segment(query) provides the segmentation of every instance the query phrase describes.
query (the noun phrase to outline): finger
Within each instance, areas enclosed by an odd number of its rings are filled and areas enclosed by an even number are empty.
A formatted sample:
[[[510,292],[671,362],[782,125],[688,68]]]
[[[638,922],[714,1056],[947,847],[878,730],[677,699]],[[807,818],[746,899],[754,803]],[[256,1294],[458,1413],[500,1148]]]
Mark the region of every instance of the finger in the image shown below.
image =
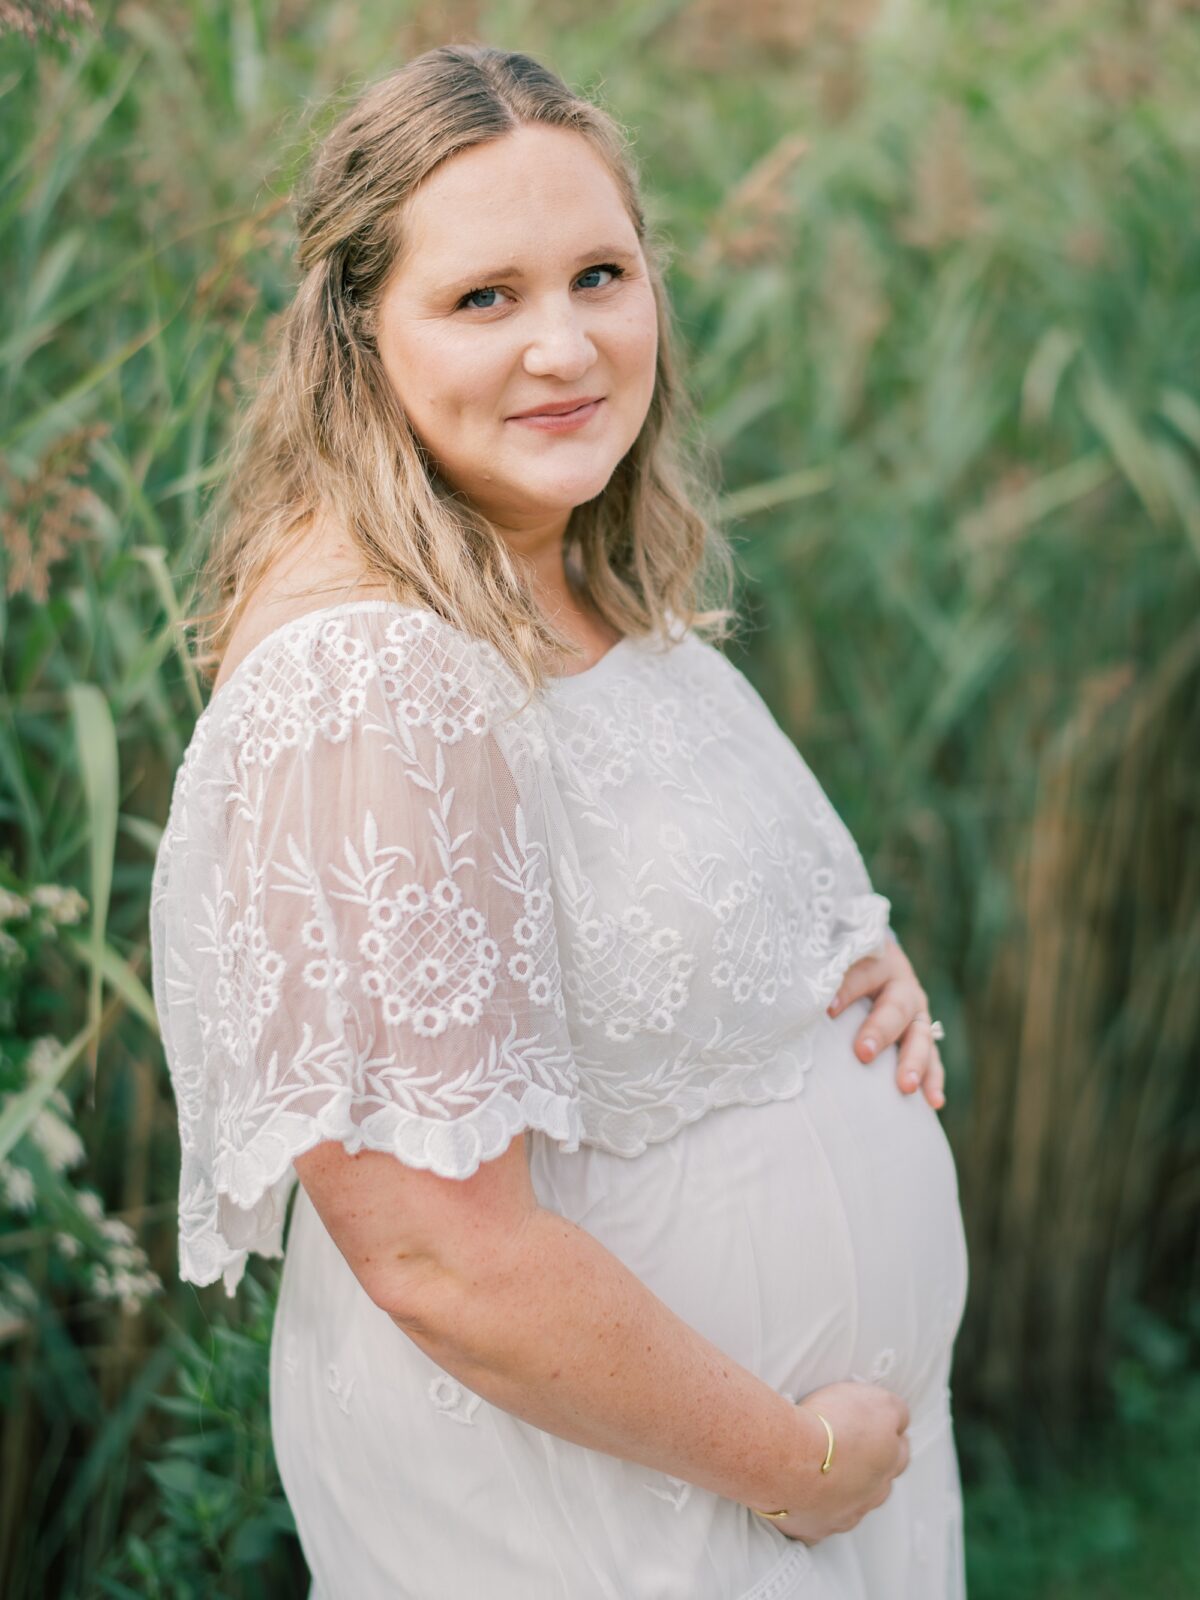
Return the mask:
[[[899,979],[884,986],[855,1039],[855,1049],[862,1061],[871,1061],[888,1045],[896,1041],[912,1021],[914,1009],[909,986]]]
[[[945,1072],[936,1043],[931,1043],[931,1063],[925,1077],[923,1092],[930,1105],[936,1110],[941,1109],[945,1103]]]
[[[930,1022],[923,1015],[914,1018],[902,1035],[897,1067],[897,1083],[902,1093],[912,1094],[927,1076],[933,1064],[934,1050]]]
[[[899,1436],[898,1464],[894,1476],[899,1476],[906,1470],[911,1459],[911,1445],[907,1432]]]
[[[880,980],[886,968],[885,958],[880,957],[863,957],[848,968],[833,999],[827,1009],[829,1015],[834,1016],[858,999],[873,994],[880,986]]]

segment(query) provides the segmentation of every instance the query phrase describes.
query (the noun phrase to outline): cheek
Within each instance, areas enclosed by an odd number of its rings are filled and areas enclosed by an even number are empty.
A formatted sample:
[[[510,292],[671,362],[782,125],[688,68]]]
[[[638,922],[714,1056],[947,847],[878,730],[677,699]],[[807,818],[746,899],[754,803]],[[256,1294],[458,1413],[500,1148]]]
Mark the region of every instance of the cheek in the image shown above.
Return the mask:
[[[489,407],[490,400],[504,380],[504,364],[493,357],[484,341],[459,338],[453,331],[438,330],[397,340],[381,352],[386,374],[415,424],[432,426],[459,421]]]
[[[653,298],[648,294],[643,301],[633,306],[629,314],[617,327],[614,337],[614,355],[631,379],[641,375],[645,382],[653,385],[657,351],[657,313]]]

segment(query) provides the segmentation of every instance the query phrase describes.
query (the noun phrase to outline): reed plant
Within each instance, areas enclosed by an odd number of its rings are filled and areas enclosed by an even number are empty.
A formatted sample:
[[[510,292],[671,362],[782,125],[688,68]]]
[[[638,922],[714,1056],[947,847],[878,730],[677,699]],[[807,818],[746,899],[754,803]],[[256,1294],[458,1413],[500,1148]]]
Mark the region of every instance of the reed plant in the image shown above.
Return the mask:
[[[1200,222],[1196,210],[1200,17],[1184,0],[956,3],[952,0],[620,0],[615,4],[308,5],[298,0],[112,0],[107,5],[0,4],[0,662],[0,1348],[0,1588],[7,1596],[297,1593],[297,1555],[271,1463],[263,1391],[273,1271],[259,1263],[237,1303],[179,1286],[174,1272],[175,1116],[149,995],[146,915],[151,867],[174,776],[203,697],[177,627],[200,559],[200,520],[235,403],[291,290],[287,198],[302,151],[334,112],[329,100],[437,41],[471,37],[530,51],[599,97],[635,131],[654,219],[675,242],[671,278],[706,440],[716,449],[749,625],[736,653],[850,824],[946,1032],[949,1108],[971,1248],[972,1291],[954,1379],[968,1471],[1067,1459],[1107,1416],[1133,1322],[1185,1329],[1200,1302],[1200,985],[1200,392]],[[1185,1386],[1191,1356],[1161,1379]]]

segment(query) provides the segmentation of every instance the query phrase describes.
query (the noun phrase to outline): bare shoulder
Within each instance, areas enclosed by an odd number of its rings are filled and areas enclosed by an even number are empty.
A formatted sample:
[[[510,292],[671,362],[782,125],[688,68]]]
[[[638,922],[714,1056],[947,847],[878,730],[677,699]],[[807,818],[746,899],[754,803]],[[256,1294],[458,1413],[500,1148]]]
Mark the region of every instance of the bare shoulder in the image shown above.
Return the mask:
[[[296,617],[351,599],[387,596],[386,586],[368,578],[349,538],[330,523],[311,519],[300,525],[287,549],[271,564],[246,603],[229,640],[211,691],[217,692],[240,663],[265,637]]]

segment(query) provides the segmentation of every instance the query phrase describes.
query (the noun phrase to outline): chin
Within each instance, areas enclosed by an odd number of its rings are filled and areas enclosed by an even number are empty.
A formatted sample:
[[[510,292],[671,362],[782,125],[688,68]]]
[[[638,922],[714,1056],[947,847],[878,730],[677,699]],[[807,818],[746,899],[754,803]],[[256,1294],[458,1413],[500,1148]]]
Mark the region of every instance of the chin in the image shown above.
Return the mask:
[[[602,492],[609,482],[618,463],[613,461],[597,471],[578,475],[565,480],[561,477],[552,483],[539,482],[529,479],[514,478],[514,488],[532,501],[536,501],[549,510],[569,510],[594,498]]]

